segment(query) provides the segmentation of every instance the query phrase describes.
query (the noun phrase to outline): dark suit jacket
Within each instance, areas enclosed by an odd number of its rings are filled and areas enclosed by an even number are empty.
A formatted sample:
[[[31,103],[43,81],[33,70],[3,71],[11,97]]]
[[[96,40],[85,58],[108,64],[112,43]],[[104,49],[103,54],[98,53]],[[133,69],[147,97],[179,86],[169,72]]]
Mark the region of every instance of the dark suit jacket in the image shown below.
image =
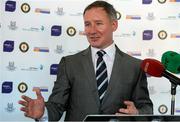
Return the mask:
[[[59,72],[51,95],[46,105],[48,113],[49,120],[56,121],[60,119],[64,111],[66,112],[65,120],[71,120],[76,121],[84,119],[86,115],[91,114],[115,114],[119,108],[126,107],[123,103],[124,100],[129,100],[134,102],[141,115],[142,114],[153,114],[153,105],[149,97],[147,86],[147,80],[145,74],[141,71],[140,66],[141,61],[130,56],[122,52],[116,47],[115,59],[114,62],[112,72],[107,90],[101,105],[99,99],[96,81],[95,75],[95,71],[93,66],[91,53],[91,49],[90,47],[85,50],[81,52],[71,56],[63,57],[59,65]]]

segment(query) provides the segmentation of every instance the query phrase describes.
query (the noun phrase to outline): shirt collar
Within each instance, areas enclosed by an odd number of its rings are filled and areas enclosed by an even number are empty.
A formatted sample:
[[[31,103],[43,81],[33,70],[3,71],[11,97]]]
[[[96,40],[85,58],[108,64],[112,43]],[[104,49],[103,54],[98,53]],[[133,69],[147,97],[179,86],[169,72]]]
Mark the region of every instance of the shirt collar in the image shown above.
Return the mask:
[[[102,49],[106,52],[105,56],[106,55],[111,58],[113,58],[115,54],[115,48],[116,50],[115,45],[113,42],[111,45],[110,45],[104,49]],[[101,50],[97,48],[91,46],[92,57],[95,57],[97,52],[97,51]]]

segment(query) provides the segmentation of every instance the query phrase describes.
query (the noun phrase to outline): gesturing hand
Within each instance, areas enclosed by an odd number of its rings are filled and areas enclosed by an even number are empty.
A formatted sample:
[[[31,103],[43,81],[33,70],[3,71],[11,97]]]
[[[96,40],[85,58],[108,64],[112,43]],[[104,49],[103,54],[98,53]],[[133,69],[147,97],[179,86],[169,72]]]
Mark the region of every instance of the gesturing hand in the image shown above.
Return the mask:
[[[126,108],[120,108],[116,114],[117,115],[126,114],[128,114],[131,115],[129,114],[134,115],[139,114],[139,112],[132,101],[124,101],[124,104],[128,107]]]
[[[24,100],[20,100],[18,103],[22,105],[23,107],[20,108],[21,111],[23,111],[25,116],[28,117],[35,119],[39,119],[43,116],[45,107],[45,104],[43,96],[41,94],[40,89],[35,89],[36,95],[37,95],[37,99],[32,99],[27,96],[23,95],[22,98]]]

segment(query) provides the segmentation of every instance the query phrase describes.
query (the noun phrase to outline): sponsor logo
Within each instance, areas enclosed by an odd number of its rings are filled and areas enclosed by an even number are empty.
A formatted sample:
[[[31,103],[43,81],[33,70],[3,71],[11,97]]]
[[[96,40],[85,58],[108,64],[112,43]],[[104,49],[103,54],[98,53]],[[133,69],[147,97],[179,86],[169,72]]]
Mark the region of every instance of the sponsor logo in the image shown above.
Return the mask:
[[[148,49],[148,50],[147,54],[146,52],[147,56],[152,57],[156,56],[155,55],[155,53],[154,49]]]
[[[59,54],[63,53],[63,50],[62,45],[57,45],[55,51],[55,52]]]
[[[3,52],[12,52],[14,49],[14,41],[8,40],[6,40],[3,45]]]
[[[127,54],[133,56],[141,56],[141,52],[139,51],[127,51]]]
[[[22,50],[20,51],[24,53],[28,51],[29,50],[29,46],[26,42],[22,42],[21,44],[20,42],[19,49]]]
[[[152,21],[153,20],[155,19],[154,12],[148,12],[147,19]]]
[[[160,114],[164,114],[167,113],[168,109],[169,108],[165,105],[163,104],[159,106],[158,110]]]
[[[152,2],[152,0],[142,0],[142,4],[151,4]]]
[[[33,67],[33,66],[26,68],[21,68],[21,70],[26,71],[40,71],[44,69],[44,66],[42,64],[38,67]]]
[[[167,1],[165,0],[159,0],[157,1],[161,4],[163,4]]]
[[[161,17],[160,20],[176,20],[177,19],[177,15],[169,15],[165,17]]]
[[[55,11],[56,14],[61,16],[65,14],[62,7],[58,7],[56,13]]]
[[[40,86],[42,87],[33,87],[33,91],[37,91],[35,90],[40,89],[41,92],[48,92],[48,87],[44,86]]]
[[[24,31],[33,31],[37,32],[44,31],[46,29],[44,28],[46,27],[42,26],[39,28],[35,27],[25,28],[21,29]]]
[[[8,66],[6,68],[10,71],[14,71],[16,69],[15,65],[13,61],[12,61],[10,62],[9,62]]]
[[[58,66],[60,65],[56,64],[52,64],[50,67],[50,75],[57,75],[58,70]]]
[[[153,31],[151,30],[144,30],[143,33],[143,40],[151,40],[153,37]]]
[[[132,37],[136,36],[136,31],[134,31],[127,33],[116,34],[113,36],[118,37],[124,37],[122,38]]]
[[[180,2],[180,0],[171,0],[168,2]]]
[[[16,30],[17,29],[16,22],[17,21],[10,21],[10,25],[8,25],[9,29],[12,30]]]
[[[2,93],[11,93],[13,89],[13,82],[9,81],[6,81],[2,83]]]
[[[167,90],[169,91],[161,91],[160,93],[164,94],[168,94],[171,93],[171,90]]]
[[[51,27],[51,36],[60,36],[62,32],[62,27],[58,25],[55,25]]]
[[[85,36],[86,35],[85,31],[79,31],[79,35]]]
[[[71,51],[73,50],[67,52],[70,54],[75,54],[83,50],[75,50]]]
[[[170,38],[180,38],[180,33],[174,33],[170,35]]]
[[[27,91],[28,87],[26,83],[22,82],[18,85],[18,88],[19,92],[24,93]]]
[[[10,1],[10,0],[6,2],[5,5],[5,11],[12,12],[14,12],[16,9],[16,1]]]
[[[163,30],[161,30],[160,32],[159,30],[158,37],[162,40],[163,40],[167,38],[167,32]]]
[[[8,112],[13,112],[15,109],[13,105],[13,103],[7,103],[7,107],[4,109]]]
[[[180,12],[177,17],[180,19]]]
[[[141,16],[137,15],[126,15],[126,19],[127,19],[130,20],[128,19],[137,20],[141,20]]]
[[[180,113],[180,108],[176,108],[175,111],[176,113]]]
[[[148,89],[150,94],[153,95],[156,93],[154,86],[149,86]]]
[[[45,9],[37,8],[35,9],[35,13],[50,14],[50,10],[49,9]]]
[[[117,11],[116,12],[117,20],[120,20],[121,18],[121,13]]]
[[[49,48],[47,47],[34,47],[34,52],[49,52]]]
[[[28,13],[30,10],[30,5],[28,3],[24,3],[21,5],[21,9],[24,13]]]
[[[71,26],[72,27],[68,27],[66,32],[68,32],[66,33],[70,36],[74,36],[76,33],[76,29],[75,28]]]
[[[79,13],[71,13],[70,16],[82,16],[84,14],[81,12],[77,12]]]

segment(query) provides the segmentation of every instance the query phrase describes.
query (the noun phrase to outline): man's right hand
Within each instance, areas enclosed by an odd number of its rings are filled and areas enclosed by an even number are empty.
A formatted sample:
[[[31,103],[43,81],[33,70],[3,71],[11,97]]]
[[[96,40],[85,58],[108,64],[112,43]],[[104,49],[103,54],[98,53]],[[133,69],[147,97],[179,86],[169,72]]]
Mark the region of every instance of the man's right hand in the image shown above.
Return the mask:
[[[20,100],[18,103],[22,105],[23,107],[20,108],[21,111],[23,111],[25,116],[28,117],[35,119],[39,119],[43,116],[45,108],[45,104],[43,96],[42,96],[39,88],[37,89],[35,89],[36,95],[37,95],[37,99],[32,99],[24,95],[22,97],[23,100]]]

